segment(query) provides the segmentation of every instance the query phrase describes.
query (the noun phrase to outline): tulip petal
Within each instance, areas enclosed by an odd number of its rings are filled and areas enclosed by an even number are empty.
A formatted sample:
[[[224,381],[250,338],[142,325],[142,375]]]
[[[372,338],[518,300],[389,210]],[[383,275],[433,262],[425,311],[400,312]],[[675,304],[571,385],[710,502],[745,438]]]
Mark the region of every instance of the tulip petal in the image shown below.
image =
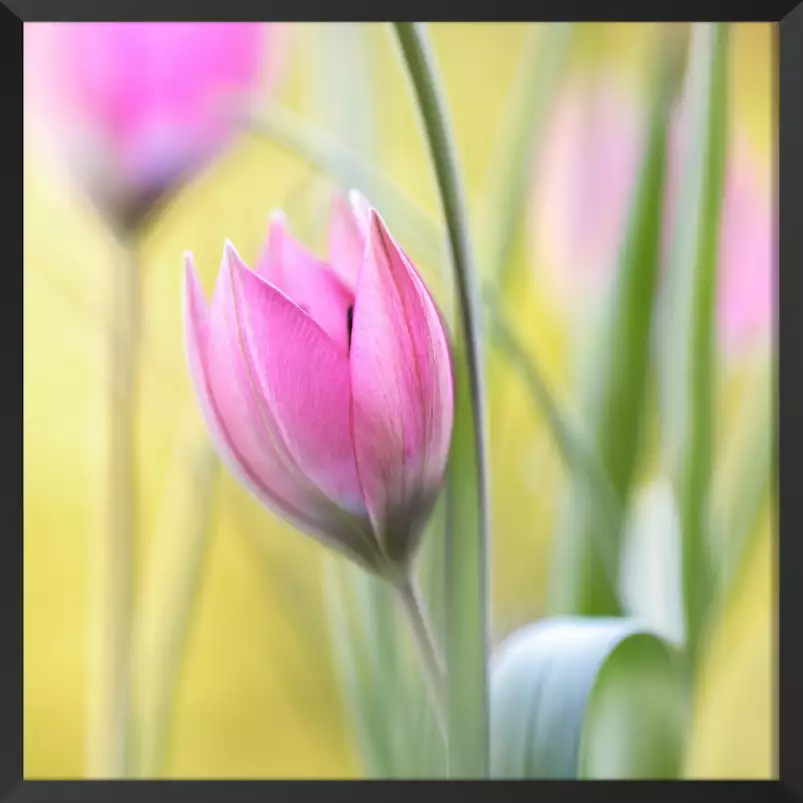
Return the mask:
[[[348,287],[355,288],[363,258],[370,208],[359,193],[353,190],[348,201],[341,194],[334,194],[328,232],[328,252],[332,267],[335,272]]]
[[[232,472],[242,482],[257,496],[263,500],[276,501],[276,494],[272,491],[256,469],[260,467],[260,461],[255,459],[253,466],[239,448],[237,441],[227,429],[212,393],[206,355],[209,347],[209,312],[191,255],[185,254],[185,339],[191,378],[202,411],[218,450]],[[293,511],[292,503],[281,500],[283,505]],[[216,346],[215,353],[220,354],[223,350]],[[243,422],[247,417],[243,416],[238,419]]]
[[[353,415],[352,423],[356,460],[365,501],[373,524],[392,560],[401,560],[408,554],[433,506],[446,467],[453,419],[453,391],[451,365],[446,335],[437,310],[415,270],[390,235],[380,217],[372,211],[365,256],[357,284],[350,357]]]
[[[304,475],[334,503],[355,515],[364,515],[365,509],[357,475],[350,429],[350,386],[348,354],[333,342],[315,320],[278,289],[247,268],[229,245],[229,263],[244,351],[258,392],[264,400],[290,454]]]
[[[263,503],[317,539],[369,567],[375,567],[374,549],[367,549],[363,524],[340,512],[312,486],[295,465],[254,391],[254,383],[244,358],[237,325],[230,273],[225,256],[212,303],[207,311],[202,289],[190,259],[186,260],[185,296],[186,314],[186,347],[195,391],[215,445],[231,472]]]
[[[373,209],[367,199],[356,189],[351,189],[348,194],[348,199],[354,218],[363,234],[364,239],[366,237],[371,223],[371,217]]]
[[[349,347],[348,309],[353,305],[353,293],[325,262],[318,259],[293,237],[289,231],[283,215],[275,213],[271,217],[271,225],[266,249],[258,264],[257,273],[268,282],[276,287],[312,317],[346,355]]]

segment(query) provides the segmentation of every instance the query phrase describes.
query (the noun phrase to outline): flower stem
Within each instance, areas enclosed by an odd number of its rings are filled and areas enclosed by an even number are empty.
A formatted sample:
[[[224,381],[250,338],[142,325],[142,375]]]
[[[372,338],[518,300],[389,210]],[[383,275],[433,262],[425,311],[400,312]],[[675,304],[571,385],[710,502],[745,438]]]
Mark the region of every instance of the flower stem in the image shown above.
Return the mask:
[[[397,586],[398,597],[410,628],[430,690],[439,726],[445,738],[447,731],[445,703],[446,682],[444,668],[417,584],[414,580],[408,579]]]
[[[106,481],[107,518],[92,557],[90,572],[90,667],[88,697],[88,731],[87,774],[94,778],[124,778],[127,765],[130,672],[129,643],[131,626],[133,545],[136,522],[135,463],[135,402],[137,381],[139,317],[139,277],[135,241],[132,237],[124,242],[125,257],[111,272],[111,304],[113,325],[108,334],[108,443]]]
[[[393,23],[416,97],[428,142],[446,222],[458,298],[459,327],[454,348],[456,408],[447,485],[446,575],[445,579],[446,625],[448,772],[459,777],[488,777],[488,684],[487,679],[488,633],[488,550],[489,514],[487,469],[486,396],[483,373],[481,301],[479,281],[468,230],[465,196],[457,164],[456,149],[434,60],[424,28],[416,23]]]
[[[395,23],[395,27],[415,90],[429,145],[447,226],[460,306],[460,323],[462,336],[467,346],[467,359],[471,377],[478,441],[484,446],[484,423],[483,419],[485,396],[482,378],[480,286],[469,236],[464,191],[458,168],[453,136],[446,113],[442,90],[435,69],[434,59],[424,31],[418,23]],[[484,474],[484,463],[477,468]]]
[[[677,213],[678,224],[670,260],[669,312],[663,368],[663,420],[665,429],[666,460],[676,491],[682,538],[683,577],[687,651],[692,666],[699,656],[698,650],[712,599],[714,569],[709,558],[707,508],[711,478],[715,412],[716,347],[715,328],[718,247],[727,150],[728,24],[694,24],[691,36],[685,102],[689,111],[690,148],[679,186]]]

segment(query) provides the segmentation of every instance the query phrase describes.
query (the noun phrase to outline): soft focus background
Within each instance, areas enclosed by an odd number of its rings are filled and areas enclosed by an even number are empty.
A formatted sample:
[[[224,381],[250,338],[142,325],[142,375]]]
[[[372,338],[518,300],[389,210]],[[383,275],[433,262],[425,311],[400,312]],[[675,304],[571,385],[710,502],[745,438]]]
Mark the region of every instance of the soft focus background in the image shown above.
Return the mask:
[[[84,772],[88,671],[88,569],[97,532],[105,523],[99,490],[105,466],[106,333],[110,276],[121,258],[119,246],[91,206],[53,166],[52,157],[31,138],[25,151],[24,376],[25,777],[80,777]],[[177,694],[166,771],[170,777],[355,777],[359,772],[331,659],[324,603],[321,548],[263,510],[223,471],[212,509],[213,518]],[[655,24],[582,25],[553,103],[533,182],[524,243],[514,256],[527,282],[517,284],[516,328],[538,359],[558,398],[576,411],[573,389],[599,306],[639,153],[648,67],[654,51]],[[137,412],[139,526],[135,559],[138,579],[159,534],[177,526],[188,481],[180,462],[189,432],[202,431],[184,362],[181,320],[181,254],[191,248],[209,293],[227,237],[253,265],[274,207],[285,207],[296,234],[318,244],[330,188],[302,160],[257,133],[239,136],[174,199],[148,229],[140,247],[143,322],[140,400]],[[716,469],[725,477],[734,448],[757,424],[741,412],[769,388],[765,366],[772,349],[773,148],[774,144],[773,26],[743,23],[732,28],[726,221],[732,220],[719,304]],[[734,582],[706,632],[686,765],[693,777],[771,777],[774,766],[774,501],[767,498],[733,570]],[[412,99],[391,37],[384,25],[278,25],[286,60],[272,101],[352,140],[434,217],[440,208]],[[548,431],[522,382],[496,356],[490,362],[494,641],[546,613],[551,540],[567,477]],[[527,27],[513,24],[437,24],[429,26],[443,74],[470,198],[478,219],[496,131]],[[667,519],[655,450],[648,443],[632,506],[663,532]],[[630,567],[625,582],[640,601],[671,572],[671,545],[656,537],[647,551],[652,559]],[[365,82],[374,106],[371,121],[349,114],[347,82]],[[678,616],[659,602],[655,620],[671,632]],[[442,266],[421,261],[421,271],[435,284]],[[359,44],[369,64],[348,60]],[[425,258],[398,233],[413,257]]]

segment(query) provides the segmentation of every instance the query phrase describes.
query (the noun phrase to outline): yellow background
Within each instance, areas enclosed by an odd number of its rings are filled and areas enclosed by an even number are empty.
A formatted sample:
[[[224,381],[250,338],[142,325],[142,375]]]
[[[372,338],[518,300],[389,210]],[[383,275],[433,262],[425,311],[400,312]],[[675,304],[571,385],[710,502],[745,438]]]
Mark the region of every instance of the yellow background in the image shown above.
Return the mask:
[[[121,254],[102,225],[31,147],[25,158],[24,361],[24,657],[25,777],[80,777],[83,772],[87,689],[88,555],[104,520],[100,489],[104,471],[106,380],[104,327],[108,319],[109,276]],[[322,604],[320,547],[263,512],[226,474],[223,479],[177,700],[167,771],[173,777],[352,777],[360,772],[345,731],[338,688],[331,667]],[[250,135],[238,142],[178,197],[141,243],[144,321],[141,396],[137,418],[141,528],[136,563],[140,567],[170,491],[169,477],[178,433],[198,415],[190,394],[181,341],[180,288],[182,251],[194,251],[208,293],[227,237],[247,260],[253,260],[265,233],[267,217],[309,173],[302,163],[264,140]],[[688,768],[697,776],[766,777],[773,774],[774,536],[768,512],[733,596],[714,632],[698,692]],[[542,423],[520,384],[495,363],[491,365],[495,639],[543,612],[548,551],[555,501],[565,479]],[[523,37],[523,26],[508,24],[445,24],[431,26],[447,87],[462,162],[473,199],[481,189],[497,118]],[[380,149],[384,167],[434,215],[437,199],[411,98],[390,37],[379,25],[372,35]],[[735,25],[731,90],[734,110],[769,169],[772,140],[772,25]],[[570,315],[535,293],[527,302],[528,318],[518,322],[565,399],[570,389],[566,350]],[[644,26],[620,25],[612,28],[620,60],[635,70],[646,59]],[[295,52],[282,94],[292,103],[299,97],[304,52]]]

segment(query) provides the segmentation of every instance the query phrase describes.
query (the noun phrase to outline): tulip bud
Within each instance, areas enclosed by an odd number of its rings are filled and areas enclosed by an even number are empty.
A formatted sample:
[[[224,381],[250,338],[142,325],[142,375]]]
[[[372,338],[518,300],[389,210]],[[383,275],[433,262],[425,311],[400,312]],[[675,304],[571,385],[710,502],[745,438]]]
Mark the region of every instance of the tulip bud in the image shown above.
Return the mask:
[[[337,198],[330,221],[329,262],[317,259],[291,236],[282,215],[273,215],[267,245],[255,271],[250,270],[227,242],[214,294],[208,307],[190,255],[185,256],[185,330],[187,354],[195,392],[215,443],[227,466],[258,499],[303,530],[392,582],[404,580],[441,486],[447,462],[453,419],[453,379],[447,336],[436,306],[412,263],[396,243],[379,215],[355,192],[349,204]]]

